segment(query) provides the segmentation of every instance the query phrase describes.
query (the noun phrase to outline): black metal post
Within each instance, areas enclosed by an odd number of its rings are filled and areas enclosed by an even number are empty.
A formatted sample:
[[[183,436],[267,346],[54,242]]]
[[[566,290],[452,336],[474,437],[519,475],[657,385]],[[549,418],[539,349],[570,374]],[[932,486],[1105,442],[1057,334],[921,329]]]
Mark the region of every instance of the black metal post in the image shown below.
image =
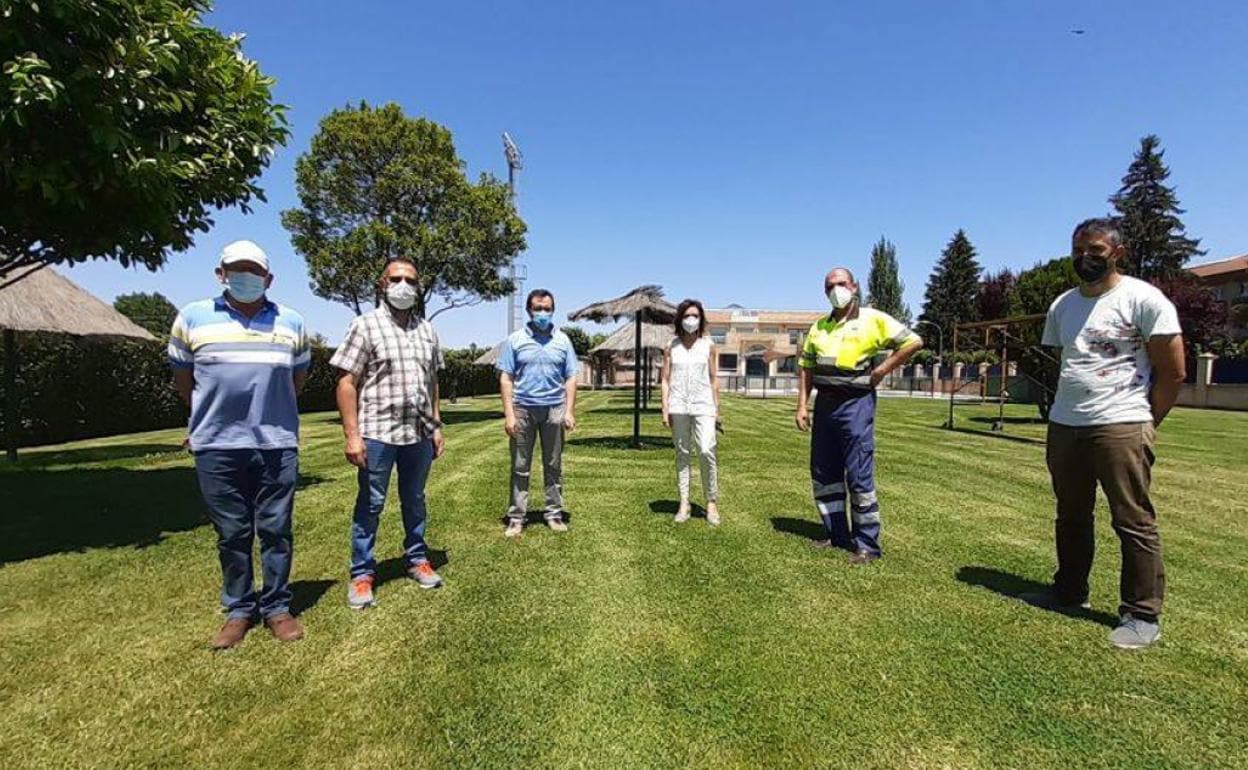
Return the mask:
[[[19,428],[17,381],[18,354],[15,330],[3,329],[3,341],[5,360],[4,390],[5,394],[5,432],[6,454],[9,462],[16,462],[18,458]]]
[[[640,448],[641,387],[642,326],[641,313],[636,313],[635,318],[634,382],[634,409],[633,448]]]

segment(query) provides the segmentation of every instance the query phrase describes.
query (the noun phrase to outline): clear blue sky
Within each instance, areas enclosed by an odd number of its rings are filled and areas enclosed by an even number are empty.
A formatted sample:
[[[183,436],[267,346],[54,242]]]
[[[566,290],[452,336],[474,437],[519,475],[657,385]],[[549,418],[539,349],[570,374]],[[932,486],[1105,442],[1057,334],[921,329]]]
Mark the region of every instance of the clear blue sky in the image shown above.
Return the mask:
[[[1248,251],[1248,47],[1248,4],[1241,2],[1035,1],[829,3],[825,2],[382,2],[222,0],[209,21],[227,32],[246,32],[245,52],[277,79],[276,95],[289,108],[294,133],[262,180],[270,200],[249,215],[222,211],[213,231],[155,275],[102,263],[73,269],[69,275],[106,299],[128,291],[162,291],[178,305],[215,292],[211,271],[221,245],[243,236],[259,242],[272,256],[277,281],[270,295],[306,313],[312,329],[338,341],[351,311],[313,296],[278,214],[296,203],[292,169],[326,111],[352,102],[391,102],[450,127],[471,176],[486,170],[505,177],[499,134],[510,130],[525,154],[519,207],[529,225],[529,285],[550,287],[562,311],[648,283],[660,283],[673,299],[697,295],[709,304],[822,310],[822,275],[831,265],[848,264],[864,279],[871,245],[881,234],[896,242],[909,302],[917,314],[928,273],[954,230],[966,229],[986,268],[1021,267],[1066,252],[1070,228],[1080,218],[1103,213],[1143,134],[1160,135],[1192,236],[1202,238],[1210,260]],[[439,330],[446,344],[494,343],[505,330],[504,309],[497,303],[441,315]]]

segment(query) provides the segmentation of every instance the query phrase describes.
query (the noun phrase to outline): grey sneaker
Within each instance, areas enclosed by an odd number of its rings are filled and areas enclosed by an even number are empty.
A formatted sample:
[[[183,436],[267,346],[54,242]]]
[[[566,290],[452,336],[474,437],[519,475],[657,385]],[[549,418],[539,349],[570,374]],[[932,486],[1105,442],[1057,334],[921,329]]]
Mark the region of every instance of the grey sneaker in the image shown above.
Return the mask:
[[[1053,588],[1049,587],[1041,591],[1024,593],[1018,596],[1025,603],[1043,609],[1057,611],[1090,610],[1092,606],[1090,600],[1073,601],[1059,595]]]
[[[375,602],[373,587],[375,578],[371,575],[362,575],[350,581],[348,588],[348,604],[351,609],[361,610],[373,606]]]
[[[443,583],[442,579],[426,559],[415,564],[407,570],[407,576],[419,584],[422,589],[434,589],[440,587]]]
[[[510,519],[503,534],[505,537],[512,538],[519,536],[523,530],[524,524],[523,520],[515,519]]]
[[[547,517],[546,522],[550,529],[555,532],[568,532],[568,526],[561,516]]]
[[[1151,622],[1136,617],[1129,613],[1123,615],[1117,628],[1109,634],[1109,642],[1119,649],[1141,649],[1149,647],[1159,641],[1161,637],[1161,631],[1159,622]]]

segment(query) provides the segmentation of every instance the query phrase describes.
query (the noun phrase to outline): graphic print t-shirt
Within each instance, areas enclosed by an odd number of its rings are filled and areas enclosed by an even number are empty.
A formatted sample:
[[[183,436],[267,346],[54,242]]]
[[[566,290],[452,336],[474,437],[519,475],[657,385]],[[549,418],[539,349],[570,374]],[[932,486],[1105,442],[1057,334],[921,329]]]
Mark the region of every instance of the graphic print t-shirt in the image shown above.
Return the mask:
[[[1160,290],[1141,280],[1123,276],[1117,286],[1099,297],[1085,297],[1077,287],[1060,296],[1049,309],[1041,344],[1061,348],[1060,377],[1054,404],[1050,412],[1050,421],[1073,427],[1152,421],[1148,397],[1152,371],[1146,344],[1154,335],[1176,335],[1181,333],[1175,307]]]

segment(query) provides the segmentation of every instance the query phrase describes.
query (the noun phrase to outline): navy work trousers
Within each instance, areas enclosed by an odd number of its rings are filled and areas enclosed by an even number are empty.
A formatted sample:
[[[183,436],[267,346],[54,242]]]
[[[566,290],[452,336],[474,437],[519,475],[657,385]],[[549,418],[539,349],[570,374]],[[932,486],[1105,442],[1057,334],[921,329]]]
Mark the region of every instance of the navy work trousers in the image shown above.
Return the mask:
[[[874,423],[877,395],[873,392],[848,397],[833,393],[820,393],[815,401],[813,421],[810,463],[813,493],[816,507],[832,542],[843,548],[880,555],[880,510],[874,485]],[[847,508],[852,527],[847,526]]]

